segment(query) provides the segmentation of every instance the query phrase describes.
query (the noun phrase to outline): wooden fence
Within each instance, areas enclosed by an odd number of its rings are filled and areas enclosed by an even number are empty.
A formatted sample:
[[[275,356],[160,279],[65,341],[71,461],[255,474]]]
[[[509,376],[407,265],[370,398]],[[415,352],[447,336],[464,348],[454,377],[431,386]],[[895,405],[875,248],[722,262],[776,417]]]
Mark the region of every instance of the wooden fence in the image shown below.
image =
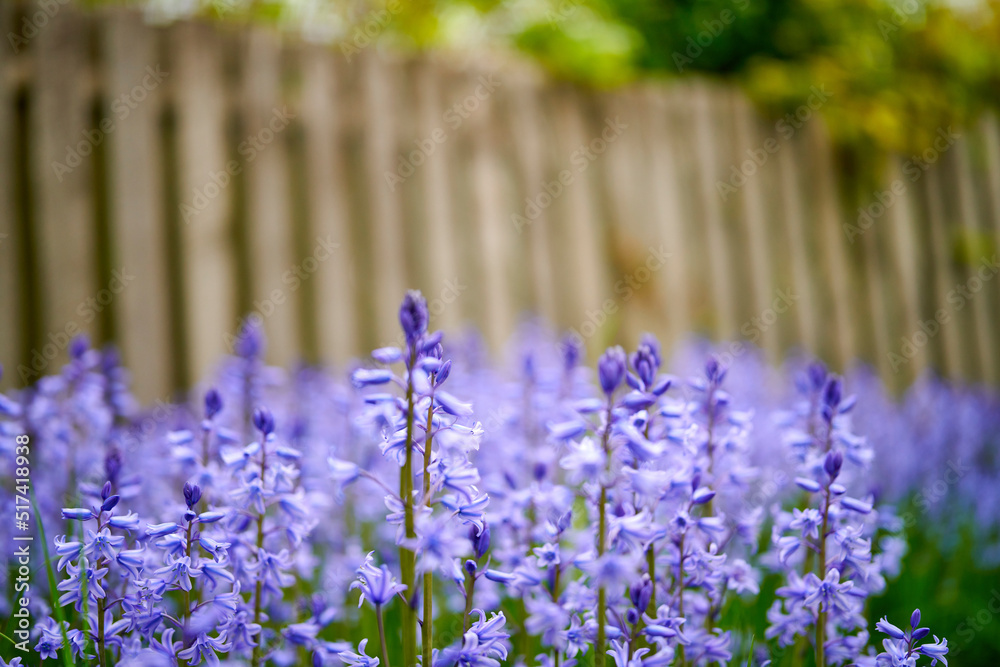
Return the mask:
[[[119,344],[142,399],[166,398],[199,377],[226,349],[242,315],[254,310],[263,316],[272,362],[289,365],[299,358],[340,361],[396,339],[396,306],[406,287],[420,287],[431,301],[434,326],[453,330],[468,322],[478,326],[496,350],[524,312],[535,312],[587,339],[592,351],[614,339],[633,344],[639,330],[657,331],[668,343],[689,332],[758,343],[774,356],[798,344],[840,367],[855,356],[871,361],[898,387],[929,364],[949,375],[995,383],[1000,375],[998,266],[990,264],[1000,236],[1000,131],[994,118],[940,142],[934,166],[925,172],[903,157],[891,163],[881,195],[869,197],[870,223],[840,204],[838,169],[818,114],[784,126],[758,116],[738,90],[698,81],[597,93],[549,81],[526,65],[431,57],[396,59],[370,46],[349,58],[336,48],[292,42],[265,28],[186,22],[156,27],[128,10],[81,13],[68,4],[38,15],[38,5],[0,4],[0,126],[0,347],[5,387],[20,386],[61,365],[69,336],[78,329]]]

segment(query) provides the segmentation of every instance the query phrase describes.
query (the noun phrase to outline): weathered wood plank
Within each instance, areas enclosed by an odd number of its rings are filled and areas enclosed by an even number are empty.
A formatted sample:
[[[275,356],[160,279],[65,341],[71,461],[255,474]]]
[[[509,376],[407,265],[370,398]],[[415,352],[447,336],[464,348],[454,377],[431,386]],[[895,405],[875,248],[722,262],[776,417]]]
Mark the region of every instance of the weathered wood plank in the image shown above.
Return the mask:
[[[568,87],[561,87],[554,96],[552,109],[558,158],[554,163],[547,182],[563,182],[563,191],[551,200],[561,219],[567,262],[559,265],[572,285],[572,296],[563,294],[574,305],[575,311],[570,317],[584,338],[590,338],[582,329],[584,322],[591,321],[599,331],[604,322],[599,316],[591,317],[591,313],[601,312],[608,318],[615,314],[607,312],[604,302],[610,295],[619,276],[609,277],[605,262],[607,255],[599,250],[605,238],[598,216],[595,182],[599,172],[593,165],[594,160],[600,160],[605,152],[614,149],[614,144],[601,137],[606,122],[604,118],[589,126],[581,110],[581,95]],[[594,343],[605,344],[610,331],[604,329],[592,339]],[[546,191],[541,186],[536,193],[536,198]]]
[[[119,326],[119,343],[124,362],[132,372],[133,388],[138,398],[146,402],[169,397],[172,361],[169,334],[169,302],[162,178],[164,160],[158,135],[164,82],[170,75],[159,61],[159,32],[145,25],[140,15],[114,11],[102,16],[102,59],[105,82],[104,105],[113,128],[107,135],[109,216],[116,254],[112,264],[141,275],[135,286],[125,290],[116,304]]]
[[[972,263],[962,273],[961,278],[971,292],[970,314],[972,333],[971,339],[975,341],[978,362],[974,370],[976,379],[996,384],[997,358],[994,311],[986,294],[979,294],[978,290],[995,286],[995,282],[985,282],[977,273],[984,259],[988,261],[992,253],[984,255],[980,252],[974,251],[967,259]],[[980,212],[975,190],[975,180],[969,147],[970,134],[966,133],[965,137],[957,140],[949,157],[954,160],[958,222],[976,245],[981,235],[988,237],[991,231],[988,217]],[[973,140],[983,138],[972,134]]]
[[[674,136],[674,106],[666,91],[657,86],[648,88],[644,124],[648,129],[648,143],[650,154],[650,194],[653,200],[656,234],[671,255],[660,274],[665,300],[661,306],[666,317],[663,329],[666,333],[666,339],[662,341],[667,349],[689,333],[691,317],[689,298],[689,289],[686,264],[689,258],[685,251],[684,224],[680,201],[680,186],[677,174],[678,166],[673,148]]]
[[[309,244],[309,255],[297,257],[290,188],[291,177],[288,159],[288,128],[298,114],[288,104],[285,92],[281,44],[277,33],[268,28],[247,28],[241,42],[240,61],[242,69],[241,88],[244,138],[237,150],[244,165],[246,184],[246,230],[249,254],[250,296],[253,310],[262,316],[268,340],[268,359],[287,368],[301,353],[300,304],[303,262],[322,250],[313,239]]]
[[[540,101],[540,83],[523,72],[508,82],[511,99],[510,107],[512,140],[517,157],[518,185],[518,195],[513,208],[509,213],[511,232],[523,238],[523,247],[527,247],[531,276],[533,305],[536,312],[550,322],[557,322],[557,299],[549,239],[550,218],[549,209],[542,209],[533,216],[529,216],[527,199],[537,195],[537,189],[544,181],[546,156],[544,119]]]
[[[708,84],[702,83],[694,89],[694,126],[699,188],[698,194],[702,201],[707,243],[707,263],[709,267],[715,326],[713,328],[717,338],[729,338],[735,335],[737,323],[735,314],[737,309],[733,286],[733,274],[727,246],[725,225],[720,197],[715,184],[723,169],[719,163],[716,136],[718,132],[718,113],[717,98]]]
[[[902,159],[896,158],[889,162],[886,179],[892,189],[894,183],[900,183],[907,189],[888,212],[886,228],[883,233],[887,235],[890,249],[890,279],[894,284],[895,316],[891,325],[889,353],[897,355],[901,338],[909,334],[908,326],[919,319],[920,307],[918,287],[919,283],[920,258],[917,239],[918,223],[915,217],[917,204],[912,181],[908,184],[905,179],[910,177],[902,171]],[[926,355],[921,355],[906,365],[894,357],[887,359],[891,373],[886,379],[899,377],[894,383],[897,388],[901,388],[918,375],[926,365]]]
[[[413,183],[401,184],[401,188],[420,188],[423,219],[421,229],[424,235],[420,242],[422,266],[429,300],[439,296],[446,285],[462,286],[453,230],[457,222],[454,215],[453,185],[448,173],[449,163],[455,154],[453,130],[462,119],[455,113],[448,114],[442,64],[424,60],[417,64],[414,83],[416,98],[416,138],[405,148],[423,155],[423,163],[412,177]],[[462,299],[455,295],[450,303],[441,302],[435,309],[433,327],[454,330],[461,324]]]
[[[301,118],[304,130],[305,171],[308,195],[309,238],[321,238],[338,246],[330,258],[324,260],[312,277],[316,299],[317,320],[320,355],[323,359],[343,363],[352,355],[360,354],[357,323],[350,295],[354,288],[355,265],[352,258],[349,233],[350,217],[345,169],[346,164],[342,151],[343,106],[338,103],[343,82],[339,80],[332,60],[336,55],[322,47],[307,47],[302,52],[301,66],[302,78]]]
[[[224,41],[214,26],[200,23],[179,23],[169,29],[168,37],[172,59],[171,81],[177,121],[178,203],[182,213],[179,217],[182,303],[189,378],[200,378],[219,360],[219,355],[232,351],[232,337],[238,334],[235,257],[232,223],[232,177],[224,178],[232,164],[226,140],[228,87],[224,78]]]
[[[473,99],[478,102],[477,108],[470,112],[468,121],[472,139],[473,154],[471,163],[474,206],[473,219],[478,227],[479,249],[478,256],[483,268],[482,274],[483,282],[482,291],[487,305],[482,323],[485,335],[493,349],[499,349],[510,335],[514,319],[510,300],[509,287],[512,277],[507,274],[510,236],[507,227],[508,222],[503,214],[503,204],[506,200],[503,189],[503,179],[498,159],[498,137],[493,108],[495,104],[493,94],[474,72],[469,77],[470,94],[466,99],[474,106]]]
[[[801,341],[805,348],[814,354],[821,354],[820,326],[817,318],[822,309],[818,290],[810,275],[810,259],[812,255],[807,228],[810,223],[805,211],[807,201],[797,160],[796,144],[786,140],[776,153],[779,189],[778,196],[781,202],[781,223],[787,242],[788,262],[790,266],[791,285],[782,286],[800,297],[794,307],[794,318],[797,323],[797,339]]]
[[[1000,256],[1000,121],[995,113],[987,113],[980,122],[980,129],[983,137],[984,161],[985,170],[984,179],[989,217],[988,227],[992,229],[994,247]],[[991,307],[996,320],[1000,320],[1000,288],[996,288],[998,298],[993,300]],[[994,369],[995,377],[1000,376],[1000,350],[996,350],[997,365]],[[994,346],[999,344],[994,336]]]
[[[27,326],[27,314],[23,306],[25,282],[23,259],[20,254],[21,243],[15,185],[18,181],[16,122],[14,72],[21,49],[16,53],[9,43],[0,48],[0,319],[0,363],[3,367],[0,390],[22,385],[18,367],[29,368],[30,360],[22,359]],[[17,34],[14,18],[14,3],[2,3],[0,7],[0,35]]]
[[[863,235],[862,246],[864,283],[868,290],[869,317],[873,342],[872,359],[868,360],[873,362],[883,377],[889,377],[890,367],[888,361],[890,346],[889,335],[890,303],[885,294],[887,286],[885,262],[881,256],[882,237],[885,235],[876,232]],[[842,240],[845,235],[839,235]]]
[[[929,345],[938,347],[941,351],[941,365],[938,370],[950,377],[963,377],[965,372],[963,368],[963,356],[958,329],[959,325],[946,296],[955,284],[951,263],[951,252],[952,248],[944,216],[939,169],[940,164],[928,169],[924,176],[927,207],[926,211],[929,234],[930,268],[932,272],[934,289],[931,298],[932,307],[926,314],[931,317],[940,310],[950,314],[950,318],[942,325],[938,334],[929,341]],[[919,322],[912,322],[913,327],[907,337],[912,340],[919,328]]]
[[[774,361],[781,354],[779,331],[777,319],[780,314],[772,307],[775,299],[771,267],[772,262],[768,239],[770,235],[765,208],[766,174],[761,172],[776,170],[776,166],[765,161],[754,176],[749,178],[742,189],[740,201],[747,242],[749,284],[752,288],[753,317],[761,319],[745,320],[738,335],[747,335],[742,331],[748,324],[752,342],[766,350]],[[756,117],[745,98],[735,94],[733,102],[737,152],[741,156],[748,155],[747,151],[762,151],[766,157],[771,153],[764,148],[765,141],[778,141],[773,137],[761,138],[756,123]]]
[[[858,337],[855,330],[857,323],[853,321],[851,289],[852,282],[851,271],[844,247],[845,239],[841,225],[842,216],[839,207],[832,149],[825,129],[817,121],[805,125],[803,129],[809,146],[810,178],[814,180],[815,192],[814,204],[818,238],[818,251],[826,270],[823,276],[813,274],[815,279],[828,281],[832,296],[831,312],[823,315],[831,318],[834,335],[834,357],[832,361],[842,368],[854,358],[859,350],[857,346]]]
[[[369,307],[374,309],[375,335],[379,341],[392,341],[397,337],[399,327],[394,305],[401,301],[406,287],[406,269],[402,230],[402,215],[399,188],[388,182],[387,175],[396,172],[399,149],[397,113],[402,113],[395,102],[398,89],[398,66],[385,60],[383,56],[369,49],[359,57],[363,71],[363,90],[365,110],[364,131],[364,155],[370,217],[370,253],[378,261],[358,278]]]
[[[74,333],[87,332],[94,336],[100,333],[99,324],[102,312],[120,295],[112,292],[109,285],[97,286],[93,153],[101,136],[99,128],[92,128],[92,96],[93,75],[90,59],[91,16],[79,13],[70,7],[63,7],[36,36],[31,45],[35,62],[33,99],[30,124],[34,128],[32,164],[32,189],[36,196],[34,217],[37,248],[36,265],[38,273],[42,339],[28,342],[47,360],[44,372],[53,372],[66,357],[65,350]],[[134,288],[143,277],[137,275],[135,283],[124,288]]]

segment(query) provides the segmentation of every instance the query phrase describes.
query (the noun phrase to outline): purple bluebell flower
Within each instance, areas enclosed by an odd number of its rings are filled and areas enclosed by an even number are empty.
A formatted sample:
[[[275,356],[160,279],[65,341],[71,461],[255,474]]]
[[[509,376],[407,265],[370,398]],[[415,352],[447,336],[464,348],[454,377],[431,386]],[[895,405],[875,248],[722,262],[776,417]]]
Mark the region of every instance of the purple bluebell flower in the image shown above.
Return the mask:
[[[605,394],[610,396],[621,384],[625,377],[626,371],[626,355],[623,349],[619,346],[608,348],[598,361],[598,374],[602,390]]]
[[[414,344],[427,330],[429,319],[426,300],[419,291],[412,290],[407,292],[399,309],[399,320],[408,344]]]
[[[351,584],[350,589],[360,588],[361,592],[359,600],[359,607],[368,599],[370,603],[377,607],[387,604],[396,595],[406,590],[406,586],[397,583],[386,565],[375,567],[374,562],[373,552],[368,552],[364,562],[357,570],[358,580]]]
[[[210,388],[206,393],[204,399],[204,410],[206,419],[211,420],[222,411],[224,403],[222,398],[218,391],[214,388]]]

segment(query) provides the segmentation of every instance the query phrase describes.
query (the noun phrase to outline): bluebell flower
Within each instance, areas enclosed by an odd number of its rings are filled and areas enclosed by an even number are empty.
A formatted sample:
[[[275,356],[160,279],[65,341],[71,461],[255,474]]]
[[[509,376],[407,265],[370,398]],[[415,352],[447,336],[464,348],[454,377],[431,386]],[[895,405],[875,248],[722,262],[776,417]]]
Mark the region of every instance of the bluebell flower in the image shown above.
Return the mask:
[[[354,386],[359,389],[370,386],[375,386],[385,384],[391,382],[394,376],[391,370],[385,369],[374,369],[358,368],[351,375],[351,381]]]
[[[204,399],[204,404],[205,418],[211,420],[223,410],[223,401],[221,396],[215,388],[210,388],[206,393]]]
[[[367,656],[366,650],[368,639],[361,639],[358,645],[358,649],[356,653],[351,651],[342,651],[336,655],[345,665],[361,667],[377,667],[380,663],[379,658]]]
[[[266,407],[261,406],[254,409],[253,416],[253,423],[255,428],[262,433],[265,438],[275,431],[275,420],[270,410]]]
[[[809,606],[815,606],[822,610],[844,611],[848,608],[850,603],[847,594],[853,587],[853,581],[840,582],[841,572],[835,568],[831,568],[824,579],[820,580],[815,574],[810,573],[805,577],[805,582],[810,591],[803,602]]]
[[[62,508],[62,517],[65,519],[85,521],[94,518],[94,514],[92,510],[81,508]]]
[[[406,586],[397,584],[387,566],[375,567],[373,553],[369,551],[364,562],[357,570],[358,580],[351,584],[350,589],[360,588],[361,592],[358,607],[362,605],[366,598],[375,606],[382,606],[389,602],[396,594],[406,590]]]
[[[159,537],[171,534],[177,531],[179,527],[176,523],[172,522],[164,522],[166,523],[148,525],[146,529],[146,534],[150,537]]]
[[[471,499],[466,500],[456,497],[446,497],[441,499],[441,504],[453,512],[453,515],[459,517],[463,522],[471,524],[481,532],[484,528],[484,512],[489,503],[489,497],[486,493],[481,493]]]
[[[165,566],[156,570],[155,573],[161,576],[167,584],[175,586],[182,590],[191,591],[191,577],[200,575],[200,568],[192,565],[191,557],[183,556],[177,556],[169,560]]]
[[[139,529],[140,519],[138,515],[132,512],[130,512],[124,515],[115,515],[110,517],[107,522],[109,526],[130,532]]]
[[[91,567],[86,557],[82,557],[77,564],[67,564],[66,571],[69,577],[57,585],[57,589],[63,592],[58,603],[62,606],[72,603],[77,611],[81,611],[83,603],[83,589],[85,585],[89,605],[96,605],[98,599],[102,599],[107,595],[102,585],[102,581],[109,571],[107,567]]]
[[[107,528],[103,528],[98,534],[93,531],[88,529],[87,534],[87,540],[84,546],[84,554],[95,558],[102,557],[110,560],[114,560],[116,555],[116,549],[124,543],[124,537],[112,535]]]
[[[605,394],[611,396],[625,378],[626,370],[626,355],[623,349],[619,346],[608,348],[598,361],[598,374],[602,390]]]
[[[427,331],[429,319],[426,300],[419,291],[411,290],[406,293],[399,310],[399,321],[407,342],[412,345]]]
[[[227,642],[221,637],[212,637],[207,634],[199,634],[191,646],[187,649],[178,652],[177,657],[186,661],[193,667],[200,664],[203,660],[210,665],[219,665],[218,653],[227,653],[231,648],[231,644]]]

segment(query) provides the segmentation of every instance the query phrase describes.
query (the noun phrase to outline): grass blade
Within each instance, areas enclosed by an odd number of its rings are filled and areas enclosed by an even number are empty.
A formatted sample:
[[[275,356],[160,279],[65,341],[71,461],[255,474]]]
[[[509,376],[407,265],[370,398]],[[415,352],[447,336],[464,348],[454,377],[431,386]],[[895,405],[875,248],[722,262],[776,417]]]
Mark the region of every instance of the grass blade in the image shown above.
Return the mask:
[[[50,593],[53,615],[60,628],[63,642],[62,647],[62,656],[65,667],[73,667],[74,663],[72,658],[70,645],[62,609],[58,602],[59,598],[55,574],[52,567],[45,530],[41,520],[39,508],[32,488],[31,499],[35,521],[41,541]]]

